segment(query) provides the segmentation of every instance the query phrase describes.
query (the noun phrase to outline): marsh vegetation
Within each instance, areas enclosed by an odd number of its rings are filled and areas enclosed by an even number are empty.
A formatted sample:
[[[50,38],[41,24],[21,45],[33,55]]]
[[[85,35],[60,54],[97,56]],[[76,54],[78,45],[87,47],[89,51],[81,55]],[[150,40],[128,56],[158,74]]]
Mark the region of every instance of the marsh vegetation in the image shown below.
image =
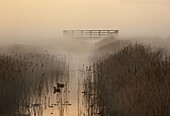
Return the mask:
[[[53,91],[53,87],[56,86],[57,82],[65,82],[67,77],[68,71],[65,55],[51,53],[46,50],[39,49],[35,48],[31,48],[18,45],[13,46],[5,48],[1,48],[0,55],[0,115],[3,116],[29,116],[33,115],[37,116],[41,116],[44,109],[51,106],[52,102]]]
[[[85,116],[162,116],[166,116],[170,115],[170,68],[170,58],[167,51],[164,49],[154,47],[150,44],[146,44],[140,41],[111,38],[102,40],[96,43],[94,42],[87,46],[82,47],[79,41],[79,48],[77,45],[76,49],[81,48],[77,52],[69,50],[69,56],[53,52],[57,50],[46,50],[38,48],[18,45],[5,47],[0,47],[0,116],[29,116],[56,115],[56,109],[58,109],[58,115],[69,115],[67,112],[76,115],[78,111],[78,116],[84,115]],[[70,89],[66,87],[69,83],[71,83]],[[42,112],[47,109],[49,114]],[[67,105],[70,105],[70,111]],[[67,100],[70,96],[71,100]],[[65,51],[68,52],[67,47]],[[59,90],[63,87],[62,91]],[[76,46],[77,43],[73,44]]]
[[[165,53],[163,49],[153,48],[149,45],[143,44],[139,42],[132,42],[121,40],[114,40],[114,43],[104,45],[99,47],[95,52],[93,60],[91,61],[91,65],[86,68],[86,78],[84,82],[84,93],[83,91],[84,99],[87,104],[84,105],[84,114],[90,116],[97,116],[95,115],[104,116],[166,116],[170,115],[170,84],[170,57]],[[97,56],[96,53],[100,53]]]

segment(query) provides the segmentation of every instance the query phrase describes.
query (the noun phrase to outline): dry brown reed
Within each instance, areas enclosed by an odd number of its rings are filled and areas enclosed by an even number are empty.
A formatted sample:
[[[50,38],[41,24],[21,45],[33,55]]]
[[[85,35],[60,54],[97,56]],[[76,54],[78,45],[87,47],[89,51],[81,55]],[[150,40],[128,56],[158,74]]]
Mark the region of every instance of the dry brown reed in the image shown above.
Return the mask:
[[[65,73],[67,69],[66,58],[64,55],[56,55],[52,54],[45,50],[33,49],[27,49],[23,47],[17,46],[16,46],[9,49],[2,49],[1,47],[0,56],[0,116],[16,116],[37,115],[41,116],[42,110],[47,107],[49,101],[48,101],[50,97],[52,94],[54,85],[58,82],[59,78],[64,78],[64,73]],[[38,107],[33,107],[36,106]]]
[[[92,108],[87,107],[88,114],[93,116],[97,115],[104,116],[169,116],[170,114],[170,57],[164,55],[163,51],[159,49],[154,49],[149,46],[138,43],[134,44],[129,44],[116,52],[115,51],[111,54],[104,56],[99,58],[97,62],[93,64],[91,71],[92,75],[90,79],[88,77],[85,83],[85,89],[90,95],[86,95],[86,101]],[[106,47],[107,49],[114,48],[117,43],[111,44],[103,47],[102,49]]]

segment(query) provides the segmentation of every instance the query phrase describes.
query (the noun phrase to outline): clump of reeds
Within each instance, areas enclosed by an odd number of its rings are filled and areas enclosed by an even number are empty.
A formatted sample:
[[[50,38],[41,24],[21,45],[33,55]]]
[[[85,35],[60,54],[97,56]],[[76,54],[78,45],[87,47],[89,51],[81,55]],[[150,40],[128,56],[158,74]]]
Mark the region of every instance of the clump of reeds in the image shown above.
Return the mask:
[[[91,69],[93,75],[92,78],[94,79],[88,79],[84,85],[91,85],[91,87],[85,87],[86,91],[90,91],[90,93],[94,93],[90,96],[86,97],[87,104],[94,105],[90,110],[90,114],[106,115],[113,116],[166,116],[170,115],[170,84],[169,86],[170,80],[170,57],[164,55],[163,51],[160,49],[154,49],[149,46],[138,43],[134,44],[130,44],[117,51],[110,55],[104,56],[104,59],[102,58],[95,63],[93,65]],[[113,48],[115,47],[109,44],[109,48]]]
[[[5,50],[7,49],[1,49],[0,54],[0,115],[3,116],[8,116],[33,115],[33,113],[36,113],[36,115],[41,115],[42,111],[45,107],[47,107],[49,101],[48,101],[51,96],[53,92],[53,88],[59,80],[60,79],[65,77],[65,73],[68,72],[67,69],[66,59],[64,55],[58,55],[60,54],[55,55],[50,53],[47,51],[36,49],[26,49],[23,47],[14,47],[16,48]],[[41,104],[41,106],[34,107],[34,104]]]

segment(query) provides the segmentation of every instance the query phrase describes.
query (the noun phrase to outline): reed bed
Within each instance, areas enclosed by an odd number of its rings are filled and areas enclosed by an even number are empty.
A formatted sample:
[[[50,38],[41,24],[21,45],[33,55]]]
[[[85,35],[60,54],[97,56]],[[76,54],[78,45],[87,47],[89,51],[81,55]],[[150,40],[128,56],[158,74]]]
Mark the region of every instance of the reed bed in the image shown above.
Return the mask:
[[[51,97],[53,93],[53,87],[56,86],[57,82],[62,81],[64,81],[68,71],[66,60],[66,56],[58,54],[53,54],[51,53],[46,50],[35,49],[31,48],[26,48],[19,46],[13,46],[15,47],[7,48],[5,49],[1,48],[0,55],[0,116],[41,116],[44,109],[45,109],[50,105]]]
[[[87,104],[85,105],[86,111],[85,109],[85,114],[89,116],[99,116],[97,115],[104,116],[169,116],[170,114],[170,57],[165,55],[163,49],[153,49],[148,45],[144,45],[140,43],[133,43],[127,44],[116,51],[113,51],[113,53],[108,55],[106,51],[106,55],[102,57],[98,57],[97,63],[95,60],[92,65],[87,68],[86,75],[86,79],[84,82],[84,88],[85,92],[84,97]],[[113,48],[115,44],[111,44],[103,47],[108,49]]]

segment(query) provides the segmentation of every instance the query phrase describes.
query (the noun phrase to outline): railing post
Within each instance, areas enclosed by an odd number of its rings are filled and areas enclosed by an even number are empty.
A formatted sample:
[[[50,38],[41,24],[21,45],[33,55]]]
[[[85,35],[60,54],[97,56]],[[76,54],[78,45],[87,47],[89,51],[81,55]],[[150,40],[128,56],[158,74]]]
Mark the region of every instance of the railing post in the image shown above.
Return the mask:
[[[90,37],[92,37],[92,30],[90,30]]]
[[[81,30],[81,37],[83,37],[83,30]]]
[[[74,37],[74,30],[72,30],[72,37]]]
[[[110,30],[108,30],[108,38],[110,35]]]
[[[101,31],[99,29],[99,38],[101,35]]]

